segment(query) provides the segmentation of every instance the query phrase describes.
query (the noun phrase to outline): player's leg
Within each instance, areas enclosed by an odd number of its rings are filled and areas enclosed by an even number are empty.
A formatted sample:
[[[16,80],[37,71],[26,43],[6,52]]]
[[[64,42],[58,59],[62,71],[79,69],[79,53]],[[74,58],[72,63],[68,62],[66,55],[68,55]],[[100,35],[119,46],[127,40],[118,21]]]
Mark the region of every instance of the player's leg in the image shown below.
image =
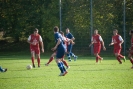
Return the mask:
[[[121,63],[122,65],[122,62],[119,56],[120,50],[121,49],[114,49],[114,54],[120,65]]]
[[[70,50],[70,54],[73,58],[74,56],[74,61],[76,61],[77,60],[77,56],[73,53],[72,54],[72,49],[73,45],[71,45]]]
[[[125,63],[126,59],[125,56],[121,55],[120,52],[121,54],[121,49],[119,49],[117,53],[119,53],[119,58],[122,58]]]
[[[67,50],[67,55],[68,61],[71,61],[71,56],[70,55],[71,49],[71,45],[68,45]]]
[[[94,53],[94,54],[96,58],[96,63],[98,63],[98,58],[99,60],[98,55],[98,53]]]
[[[96,63],[98,63],[98,60],[101,59],[102,59],[99,54],[101,49],[101,47],[99,46],[94,46],[94,49],[93,49],[95,57],[96,57]]]
[[[119,63],[120,64],[122,64],[122,62],[120,58],[118,53],[115,53],[115,56]]]
[[[96,63],[98,63],[97,51],[96,47],[94,45],[93,49],[94,55],[96,58]]]
[[[5,68],[5,69],[0,66],[0,72],[6,72],[7,70],[7,68]]]
[[[3,69],[0,65],[0,71],[3,72]]]
[[[38,67],[40,67],[40,53],[38,54],[36,54],[37,59]]]
[[[61,60],[62,60],[62,61],[66,67],[66,69],[70,68],[68,64],[64,59],[65,55],[64,55]]]
[[[51,56],[49,60],[45,65],[47,66],[51,63],[49,62],[52,62],[54,58],[55,55],[56,57],[56,52],[54,52]]]
[[[100,59],[100,62],[104,59],[100,57],[99,53],[94,53],[94,54],[96,58],[96,62],[97,64]]]
[[[33,68],[35,68],[34,60],[35,58],[35,50],[33,48],[29,50],[31,50],[31,59]]]
[[[61,58],[64,56],[65,52],[65,49],[60,49],[62,50],[57,50],[56,58],[56,62],[61,72],[60,76],[64,76],[67,72],[62,61],[61,62]]]
[[[35,51],[35,52],[37,59],[38,67],[40,67],[40,49],[38,47]]]
[[[98,52],[97,56],[100,61],[101,63],[103,59],[100,55],[99,55],[101,50],[101,46],[98,46],[97,49],[97,54]]]
[[[130,54],[129,52],[128,57],[132,65],[131,69],[132,68],[133,70],[133,60],[131,52]]]

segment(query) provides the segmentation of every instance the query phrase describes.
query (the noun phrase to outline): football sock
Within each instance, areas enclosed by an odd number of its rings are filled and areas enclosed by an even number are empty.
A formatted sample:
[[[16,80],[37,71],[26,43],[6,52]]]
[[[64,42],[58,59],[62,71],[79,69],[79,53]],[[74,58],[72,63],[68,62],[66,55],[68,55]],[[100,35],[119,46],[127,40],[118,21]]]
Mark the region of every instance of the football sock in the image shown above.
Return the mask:
[[[3,72],[3,70],[1,66],[0,67],[0,71]]]
[[[120,64],[121,63],[122,63],[119,56],[116,57]]]
[[[71,52],[70,55],[73,57],[77,57]]]
[[[98,58],[99,59],[101,60],[102,59],[99,55]]]
[[[64,73],[66,70],[62,61],[61,63],[63,70]]]
[[[133,59],[130,59],[130,61],[133,65]]]
[[[124,56],[120,54],[119,55],[120,58],[124,58]]]
[[[37,58],[38,66],[39,68],[40,66],[40,58]]]
[[[31,57],[32,63],[34,66],[34,57]]]
[[[96,57],[96,63],[98,63],[98,59],[100,58]]]
[[[49,64],[54,58],[55,57],[50,57],[50,58],[47,64]]]
[[[70,53],[67,54],[68,59],[70,59]]]
[[[64,60],[62,61],[67,68],[68,66],[68,65],[66,61]]]
[[[62,74],[64,72],[63,69],[62,64],[60,62],[57,64]]]

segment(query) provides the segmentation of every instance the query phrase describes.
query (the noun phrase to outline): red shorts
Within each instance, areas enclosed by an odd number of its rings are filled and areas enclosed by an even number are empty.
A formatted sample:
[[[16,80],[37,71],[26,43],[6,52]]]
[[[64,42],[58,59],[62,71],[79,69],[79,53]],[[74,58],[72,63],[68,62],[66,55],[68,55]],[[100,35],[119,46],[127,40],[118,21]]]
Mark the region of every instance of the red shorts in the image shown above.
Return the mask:
[[[36,47],[30,47],[30,51],[33,52],[35,52],[35,54],[40,54],[40,48]]]
[[[114,48],[114,53],[120,54],[121,52],[121,48],[116,48],[115,50]]]
[[[93,52],[94,50],[94,54],[97,53],[99,54],[101,50],[101,46],[95,46]]]

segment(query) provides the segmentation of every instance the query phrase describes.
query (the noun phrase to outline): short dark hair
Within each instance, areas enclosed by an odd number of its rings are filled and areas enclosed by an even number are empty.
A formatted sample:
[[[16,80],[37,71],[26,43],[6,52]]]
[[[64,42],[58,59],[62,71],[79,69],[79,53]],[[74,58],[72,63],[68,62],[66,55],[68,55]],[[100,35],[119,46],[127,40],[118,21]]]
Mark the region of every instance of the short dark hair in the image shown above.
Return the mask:
[[[58,26],[55,26],[54,28],[54,32],[58,32],[59,30]]]
[[[117,31],[118,34],[118,31],[119,30],[115,29],[112,31]]]
[[[36,29],[35,27],[34,31],[38,31],[37,27]]]

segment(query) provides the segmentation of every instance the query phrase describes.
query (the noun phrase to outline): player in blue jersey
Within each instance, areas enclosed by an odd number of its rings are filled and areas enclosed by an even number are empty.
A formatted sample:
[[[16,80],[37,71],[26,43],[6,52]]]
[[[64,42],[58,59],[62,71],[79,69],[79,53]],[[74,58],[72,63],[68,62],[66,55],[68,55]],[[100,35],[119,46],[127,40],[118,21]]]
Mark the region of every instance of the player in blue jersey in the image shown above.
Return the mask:
[[[66,51],[65,42],[63,41],[63,37],[62,36],[59,32],[59,29],[56,25],[54,28],[54,35],[56,43],[55,47],[51,49],[54,51],[56,50],[56,62],[61,72],[59,76],[64,76],[68,73],[67,72],[62,61],[61,60],[64,55]]]
[[[2,68],[0,65],[0,72],[6,72],[7,70],[7,68]]]
[[[77,56],[73,54],[75,53],[72,53],[72,50],[73,44],[69,43],[68,42],[67,51],[67,56],[69,61],[71,61],[71,56],[74,57],[74,61],[78,60],[77,59]],[[67,28],[66,31],[66,37],[72,40],[75,40],[74,36],[71,34],[69,28]]]

